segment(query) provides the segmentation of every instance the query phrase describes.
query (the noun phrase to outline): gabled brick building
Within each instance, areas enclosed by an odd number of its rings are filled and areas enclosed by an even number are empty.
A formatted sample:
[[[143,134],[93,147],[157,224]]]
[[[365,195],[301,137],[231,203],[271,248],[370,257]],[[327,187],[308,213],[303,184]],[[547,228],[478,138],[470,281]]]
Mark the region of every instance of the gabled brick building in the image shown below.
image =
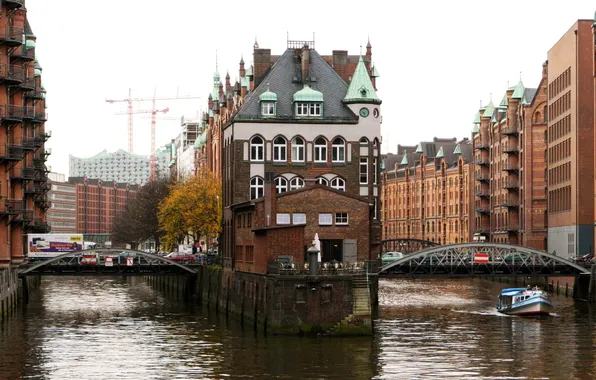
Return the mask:
[[[321,239],[323,260],[343,261],[376,258],[380,240],[380,226],[377,220],[378,212],[380,148],[381,101],[375,93],[376,70],[370,66],[372,47],[368,43],[366,57],[350,56],[344,51],[334,51],[332,56],[323,57],[315,50],[313,41],[288,41],[287,49],[281,56],[272,56],[270,49],[262,49],[255,43],[253,72],[246,73],[241,60],[241,78],[235,91],[226,81],[225,89],[232,91],[228,97],[221,83],[218,87],[219,102],[210,107],[207,153],[212,170],[221,173],[223,184],[224,225],[222,247],[225,267],[263,273],[263,261],[273,260],[280,256],[292,256],[296,261],[302,258],[316,231]],[[293,229],[295,245],[271,246],[270,241],[277,241],[285,229]],[[354,232],[356,226],[368,225],[365,231]],[[270,201],[266,200],[266,189],[271,190]],[[264,246],[275,247],[264,251],[256,248]]]

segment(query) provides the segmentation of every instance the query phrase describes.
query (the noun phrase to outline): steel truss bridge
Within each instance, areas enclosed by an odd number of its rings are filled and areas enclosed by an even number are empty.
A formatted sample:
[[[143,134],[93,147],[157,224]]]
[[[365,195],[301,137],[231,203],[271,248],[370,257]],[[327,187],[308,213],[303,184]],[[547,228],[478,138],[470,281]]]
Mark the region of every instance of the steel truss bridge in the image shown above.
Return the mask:
[[[430,247],[434,246],[438,246],[439,244],[434,242],[425,240],[417,239],[412,239],[405,238],[401,239],[392,239],[382,240],[381,245],[381,252],[393,252],[412,253]]]
[[[396,277],[453,277],[502,276],[506,277],[523,276],[578,276],[584,273],[590,273],[590,269],[564,258],[558,257],[548,253],[521,246],[503,244],[483,243],[464,243],[451,245],[434,246],[406,255],[402,258],[382,266],[379,270],[379,276]]]
[[[144,275],[192,275],[197,273],[196,264],[191,266],[186,263],[179,263],[164,257],[140,251],[123,249],[106,249],[92,249],[66,253],[55,257],[30,261],[19,266],[19,276],[81,276],[88,275],[92,276],[103,275],[133,276]]]

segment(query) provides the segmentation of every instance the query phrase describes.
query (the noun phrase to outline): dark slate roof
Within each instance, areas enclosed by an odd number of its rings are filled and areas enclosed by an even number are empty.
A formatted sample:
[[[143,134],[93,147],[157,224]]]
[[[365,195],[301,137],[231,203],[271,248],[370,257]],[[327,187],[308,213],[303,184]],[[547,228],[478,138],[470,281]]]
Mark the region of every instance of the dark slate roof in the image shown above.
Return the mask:
[[[525,91],[524,95],[526,100],[528,103],[532,103],[535,97],[538,90],[537,88],[526,88]]]
[[[303,88],[300,61],[295,57],[294,49],[288,49],[274,64],[267,75],[255,90],[248,94],[241,109],[235,116],[234,120],[264,120],[269,121],[294,119],[293,94]],[[323,119],[312,119],[316,122],[334,120],[338,121],[357,122],[359,118],[342,102],[347,92],[348,85],[326,61],[314,50],[310,50],[309,78],[315,77],[317,81],[309,82],[310,87],[324,94]],[[269,117],[263,118],[260,113],[259,96],[268,89],[277,95],[276,118]],[[294,81],[295,76],[298,80]]]
[[[27,35],[34,35],[29,23],[28,19],[26,17],[25,22],[24,34]]]

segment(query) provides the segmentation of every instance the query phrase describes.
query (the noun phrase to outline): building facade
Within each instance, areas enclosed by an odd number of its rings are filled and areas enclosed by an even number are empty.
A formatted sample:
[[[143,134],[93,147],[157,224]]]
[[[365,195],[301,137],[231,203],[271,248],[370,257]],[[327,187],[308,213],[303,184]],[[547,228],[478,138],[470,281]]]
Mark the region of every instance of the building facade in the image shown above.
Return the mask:
[[[595,107],[593,70],[594,66],[594,37],[592,31],[593,20],[578,20],[548,52],[548,110],[547,114],[548,136],[548,251],[564,257],[572,257],[594,251],[594,162],[594,111]]]
[[[50,190],[48,191],[49,205],[50,206],[47,212],[47,221],[50,227],[52,233],[77,233],[77,197],[76,184],[66,182],[63,174],[60,176],[51,175],[55,173],[50,173]]]
[[[110,153],[105,150],[94,156],[87,158],[81,158],[69,155],[69,172],[71,177],[85,177],[99,179],[103,181],[115,181],[121,183],[126,183],[142,185],[148,182],[150,178],[150,156],[132,154],[121,149],[115,152]],[[156,174],[158,178],[169,178],[170,159],[169,154],[163,154],[164,150],[169,153],[169,150],[161,148],[156,154],[157,164],[157,170]]]
[[[374,82],[376,70],[371,67],[371,44],[367,44],[367,53],[365,57],[342,55],[334,67],[328,63],[336,54],[324,58],[315,50],[313,41],[288,41],[288,47],[281,56],[272,56],[270,50],[254,46],[254,70],[246,86],[238,86],[237,96],[225,97],[220,84],[218,107],[227,104],[221,100],[230,99],[233,112],[228,117],[218,118],[217,112],[208,138],[215,163],[219,160],[218,147],[222,147],[221,162],[211,166],[222,175],[224,214],[223,238],[224,266],[251,272],[263,272],[262,262],[250,254],[262,255],[261,260],[270,261],[282,256],[290,256],[299,261],[303,261],[305,249],[310,246],[316,230],[320,239],[323,260],[350,261],[376,258],[380,242],[379,204],[380,186],[380,148],[381,100],[377,97]],[[263,251],[256,248],[270,245],[286,229],[294,229],[293,244]],[[367,226],[366,230],[351,236],[347,233],[355,227]],[[250,221],[241,234],[238,226],[246,226],[245,217]],[[266,201],[266,189],[271,189],[270,201]],[[241,60],[241,72],[247,76]],[[306,227],[306,220],[314,224]]]
[[[387,155],[384,163],[382,198],[383,240],[402,239],[417,239],[430,241],[440,244],[453,244],[471,241],[473,237],[474,217],[473,207],[474,193],[474,165],[472,161],[472,145],[470,140],[443,139],[435,138],[430,142],[422,142],[415,146],[398,146],[398,155]],[[400,249],[389,244],[394,249]]]
[[[195,143],[197,139],[200,128],[200,122],[191,120],[182,119],[180,134],[178,136],[175,140],[175,147],[177,151],[176,172],[177,176],[177,180],[181,180],[195,174]]]

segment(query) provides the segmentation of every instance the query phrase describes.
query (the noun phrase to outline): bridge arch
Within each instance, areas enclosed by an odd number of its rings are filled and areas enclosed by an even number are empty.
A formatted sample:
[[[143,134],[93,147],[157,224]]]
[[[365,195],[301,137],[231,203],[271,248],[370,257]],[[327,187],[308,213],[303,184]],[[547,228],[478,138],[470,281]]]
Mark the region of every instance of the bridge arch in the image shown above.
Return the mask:
[[[567,259],[556,256],[546,252],[511,244],[481,243],[463,243],[450,245],[434,246],[410,254],[380,267],[379,274],[398,276],[482,276],[486,275],[499,276],[523,276],[527,275],[544,276],[574,276],[584,273],[590,273],[589,269],[575,263]]]
[[[435,242],[426,240],[419,239],[403,238],[397,239],[390,239],[382,240],[381,245],[381,251],[384,252],[395,251],[393,252],[411,253],[425,249],[429,247],[438,246],[439,244]]]
[[[19,276],[48,274],[63,275],[85,273],[91,274],[94,270],[98,274],[107,274],[122,275],[128,267],[130,273],[145,274],[169,273],[190,274],[197,274],[196,270],[188,266],[158,255],[136,250],[111,248],[97,248],[65,253],[54,257],[37,261],[37,260],[19,266]],[[126,256],[133,257],[133,265],[127,265],[126,260]],[[106,265],[106,257],[110,257],[112,261],[112,266]],[[113,261],[118,258],[116,262]]]

